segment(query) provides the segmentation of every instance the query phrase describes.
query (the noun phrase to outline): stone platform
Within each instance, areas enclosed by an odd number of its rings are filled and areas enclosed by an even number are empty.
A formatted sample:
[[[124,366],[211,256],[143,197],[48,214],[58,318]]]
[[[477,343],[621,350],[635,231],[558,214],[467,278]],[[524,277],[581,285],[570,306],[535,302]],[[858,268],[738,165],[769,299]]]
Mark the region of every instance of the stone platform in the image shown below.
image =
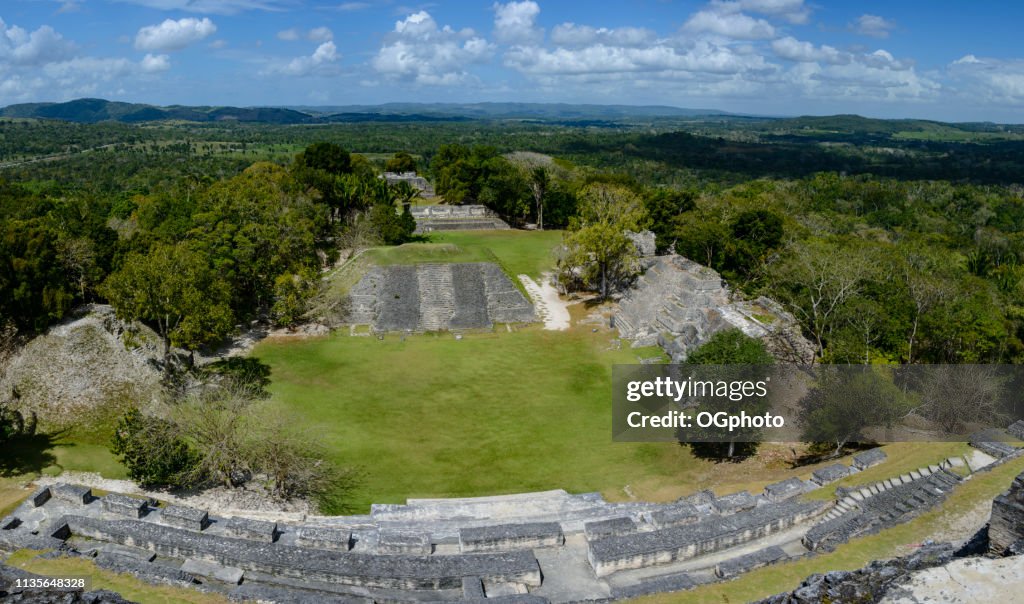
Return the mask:
[[[510,228],[498,215],[483,205],[433,205],[429,206],[414,206],[409,209],[416,221],[416,234],[422,234],[437,231],[466,230],[506,230]]]
[[[496,263],[424,263],[423,264],[374,267],[350,290],[351,307],[347,323],[354,325],[370,325],[375,332],[421,332],[487,329],[498,323],[525,323],[537,320],[533,306]]]

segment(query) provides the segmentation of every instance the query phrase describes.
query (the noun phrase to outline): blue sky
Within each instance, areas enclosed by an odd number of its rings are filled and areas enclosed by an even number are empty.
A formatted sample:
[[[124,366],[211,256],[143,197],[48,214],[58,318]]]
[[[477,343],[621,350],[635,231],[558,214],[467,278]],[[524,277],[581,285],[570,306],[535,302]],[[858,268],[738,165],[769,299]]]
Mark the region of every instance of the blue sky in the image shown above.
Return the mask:
[[[884,117],[919,117],[955,121],[1024,122],[1024,44],[1019,29],[1024,20],[1024,3],[1019,2],[756,0],[575,2],[560,0],[404,4],[399,0],[1,0],[0,5],[0,105],[29,101],[58,101],[87,96],[159,104],[303,105],[371,104],[394,101],[460,102],[499,101],[659,104],[780,115],[850,113]]]

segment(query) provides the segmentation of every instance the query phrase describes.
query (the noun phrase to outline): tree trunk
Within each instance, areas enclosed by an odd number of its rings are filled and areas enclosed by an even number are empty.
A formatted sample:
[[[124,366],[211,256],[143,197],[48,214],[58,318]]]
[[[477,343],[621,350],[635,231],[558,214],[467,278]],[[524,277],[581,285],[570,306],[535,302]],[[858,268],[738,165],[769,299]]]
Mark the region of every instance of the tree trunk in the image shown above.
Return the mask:
[[[607,263],[601,263],[601,290],[602,300],[606,300],[608,296],[607,277]]]
[[[540,198],[538,198],[537,203],[538,226],[538,230],[544,230],[543,221],[543,204]]]
[[[731,459],[734,455],[735,447],[735,443],[733,439],[730,439],[729,444],[727,457]]]

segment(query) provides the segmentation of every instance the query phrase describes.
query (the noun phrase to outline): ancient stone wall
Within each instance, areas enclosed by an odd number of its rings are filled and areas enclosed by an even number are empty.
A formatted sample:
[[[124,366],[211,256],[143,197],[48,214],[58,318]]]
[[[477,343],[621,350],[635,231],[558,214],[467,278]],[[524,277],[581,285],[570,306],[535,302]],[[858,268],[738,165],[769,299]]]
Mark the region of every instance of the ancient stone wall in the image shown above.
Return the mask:
[[[528,323],[536,320],[533,306],[496,263],[425,263],[416,265],[373,267],[350,291],[351,302],[348,323],[354,325],[371,325],[376,332],[421,332],[487,329],[498,323]]]

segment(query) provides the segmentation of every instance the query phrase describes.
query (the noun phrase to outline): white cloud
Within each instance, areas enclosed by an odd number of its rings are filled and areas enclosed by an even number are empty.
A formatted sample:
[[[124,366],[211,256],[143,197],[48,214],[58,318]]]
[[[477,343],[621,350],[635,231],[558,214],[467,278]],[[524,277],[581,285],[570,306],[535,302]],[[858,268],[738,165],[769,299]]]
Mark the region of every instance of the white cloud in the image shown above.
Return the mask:
[[[20,66],[35,66],[67,58],[73,54],[75,46],[64,38],[49,26],[44,25],[30,33],[26,30],[16,25],[9,26],[0,18],[0,65],[9,64]]]
[[[863,14],[854,22],[850,24],[849,28],[853,31],[859,34],[879,38],[887,38],[892,30],[896,29],[896,24],[880,16],[869,14]]]
[[[23,101],[37,101],[43,98],[58,98],[62,100],[99,94],[116,95],[135,79],[150,85],[154,74],[167,70],[171,66],[167,55],[149,53],[138,61],[117,57],[75,56],[76,45],[48,26],[43,26],[31,33],[15,25],[8,26],[4,21],[0,22],[0,104]]]
[[[362,10],[370,7],[371,5],[366,2],[345,2],[340,4],[336,8],[337,10],[345,12],[349,12]]]
[[[158,55],[146,54],[140,63],[141,70],[147,73],[155,73],[170,70],[170,63],[169,56],[164,54]]]
[[[494,3],[493,8],[495,13],[494,26],[494,33],[497,41],[512,44],[527,44],[540,42],[543,38],[543,30],[536,27],[536,19],[540,12],[540,6],[532,0],[510,2],[506,4]]]
[[[263,71],[263,75],[282,75],[299,77],[313,75],[327,76],[336,74],[338,71],[335,64],[341,57],[333,41],[326,41],[318,46],[312,54],[308,56],[299,57],[286,61],[273,62]]]
[[[999,59],[984,57],[977,57],[971,53],[949,64],[948,71],[951,79],[957,86],[960,93],[969,102],[981,101],[1019,107],[1024,101],[1024,59]]]
[[[471,65],[486,62],[493,55],[494,46],[468,28],[457,31],[448,26],[440,27],[427,11],[419,11],[395,23],[394,30],[386,37],[385,42],[370,64],[376,71],[388,77],[428,85],[448,85],[472,80],[467,68]]]
[[[314,42],[325,42],[333,39],[333,33],[328,27],[321,26],[310,30],[306,35],[307,40]]]
[[[756,19],[740,12],[722,12],[714,10],[703,10],[692,15],[682,28],[686,31],[696,33],[709,33],[732,39],[747,40],[769,39],[775,36],[775,28],[768,22],[763,19]]]
[[[784,59],[799,62],[823,62],[833,64],[848,64],[851,60],[851,53],[840,51],[830,45],[822,45],[818,47],[809,42],[798,40],[790,36],[772,41],[771,46],[776,55]]]
[[[122,3],[169,11],[180,11],[204,14],[232,15],[249,10],[278,11],[286,9],[291,2],[287,0],[113,0]]]
[[[320,43],[333,40],[333,32],[328,27],[322,26],[303,32],[296,28],[291,28],[277,32],[276,36],[279,40],[286,41],[296,41],[301,39],[305,39],[312,42]]]
[[[208,37],[217,31],[216,25],[208,18],[199,19],[193,18],[184,18],[177,20],[167,19],[160,24],[143,27],[138,32],[135,39],[135,48],[139,50],[154,51],[173,51],[182,50],[190,44]]]
[[[724,13],[736,13],[744,11],[766,15],[775,18],[782,19],[794,24],[807,24],[810,14],[810,8],[805,5],[803,0],[712,0],[711,5],[714,11]]]
[[[634,47],[644,46],[655,40],[656,34],[651,30],[633,27],[626,27],[610,29],[606,28],[596,28],[585,25],[578,25],[574,23],[564,23],[555,27],[551,33],[551,41],[557,45],[570,48],[578,48],[598,43],[615,46]]]
[[[616,47],[599,44],[575,50],[560,48],[551,50],[535,47],[515,48],[505,55],[506,65],[528,74],[554,75],[559,74],[588,75],[642,73],[668,79],[688,79],[697,74],[713,74],[728,75],[751,72],[771,72],[776,68],[756,54],[745,54],[737,52],[728,46],[704,40],[682,49],[663,43],[641,48]]]

